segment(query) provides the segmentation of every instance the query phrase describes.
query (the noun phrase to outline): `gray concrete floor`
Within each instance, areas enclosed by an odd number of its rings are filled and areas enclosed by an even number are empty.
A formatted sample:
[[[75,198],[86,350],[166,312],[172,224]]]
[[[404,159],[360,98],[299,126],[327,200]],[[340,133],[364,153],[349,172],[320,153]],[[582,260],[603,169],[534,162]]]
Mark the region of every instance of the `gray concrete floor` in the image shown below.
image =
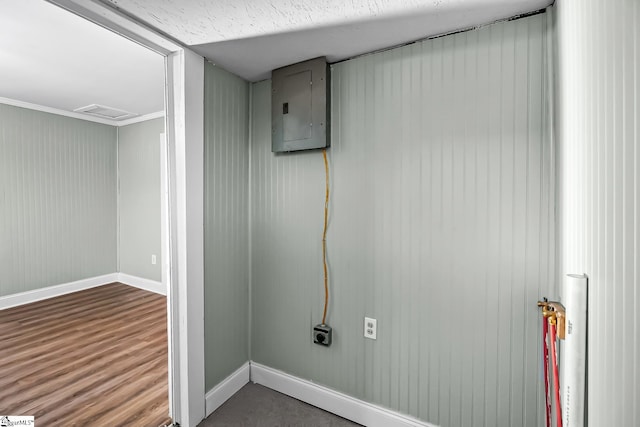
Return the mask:
[[[265,387],[257,384],[248,383],[225,403],[201,423],[197,427],[274,427],[278,426],[335,427],[351,427],[360,425]]]

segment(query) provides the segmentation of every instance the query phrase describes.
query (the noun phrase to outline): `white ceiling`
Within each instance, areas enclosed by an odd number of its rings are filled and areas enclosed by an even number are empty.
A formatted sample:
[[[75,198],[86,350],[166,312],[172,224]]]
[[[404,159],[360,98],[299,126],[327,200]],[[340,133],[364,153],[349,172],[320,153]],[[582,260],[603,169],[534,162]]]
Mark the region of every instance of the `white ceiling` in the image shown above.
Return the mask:
[[[432,36],[477,26],[517,15],[543,9],[554,0],[284,0],[218,0],[214,1],[194,0],[102,0],[147,23],[185,44],[222,67],[251,81],[268,78],[272,69],[315,57],[324,56],[331,62]]]
[[[0,97],[68,111],[91,104],[99,104],[120,109],[140,115],[155,113],[164,110],[164,60],[162,56],[42,0],[0,0]]]
[[[324,55],[332,62],[428,37],[472,27],[544,8],[554,0],[215,0],[92,0],[108,4],[176,39],[220,66],[251,81],[268,78],[272,69]],[[91,104],[99,104],[143,115],[164,110],[164,65],[162,56],[42,0],[0,0],[0,98],[7,98],[68,111]]]

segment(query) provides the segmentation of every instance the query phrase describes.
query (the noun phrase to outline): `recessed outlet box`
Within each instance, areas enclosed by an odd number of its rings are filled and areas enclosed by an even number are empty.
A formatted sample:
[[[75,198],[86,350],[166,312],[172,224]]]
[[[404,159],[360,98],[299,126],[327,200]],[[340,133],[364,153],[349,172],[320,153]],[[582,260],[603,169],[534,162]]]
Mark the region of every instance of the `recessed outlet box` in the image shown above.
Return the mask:
[[[328,112],[330,88],[330,70],[325,58],[321,57],[273,70],[272,75],[272,152],[289,152],[313,149],[324,148],[330,146],[329,135],[329,116]]]
[[[377,339],[377,320],[372,318],[366,317],[364,319],[364,337],[366,338],[373,339]]]
[[[332,328],[325,324],[320,324],[313,327],[313,342],[320,345],[329,346],[332,340]]]

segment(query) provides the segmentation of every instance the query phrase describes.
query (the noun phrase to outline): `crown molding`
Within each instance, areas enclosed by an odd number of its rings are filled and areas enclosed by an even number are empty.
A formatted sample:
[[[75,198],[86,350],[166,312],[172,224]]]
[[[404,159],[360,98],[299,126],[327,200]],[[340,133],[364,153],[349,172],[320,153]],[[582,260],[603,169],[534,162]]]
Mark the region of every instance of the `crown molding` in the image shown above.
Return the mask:
[[[159,111],[143,115],[120,121],[105,119],[85,114],[78,113],[41,105],[12,99],[8,98],[0,97],[0,104],[2,104],[53,114],[72,118],[87,121],[119,127],[164,117],[164,111]]]

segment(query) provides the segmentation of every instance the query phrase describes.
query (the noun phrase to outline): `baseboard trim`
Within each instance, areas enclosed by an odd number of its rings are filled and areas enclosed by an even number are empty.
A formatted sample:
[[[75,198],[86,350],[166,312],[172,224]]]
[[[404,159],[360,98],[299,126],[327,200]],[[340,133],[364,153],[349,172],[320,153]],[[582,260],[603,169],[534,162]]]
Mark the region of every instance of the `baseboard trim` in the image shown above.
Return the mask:
[[[124,284],[163,295],[167,295],[166,289],[161,282],[156,281],[131,275],[124,273],[117,273],[118,281]]]
[[[355,398],[309,381],[301,379],[283,372],[251,361],[250,377],[251,381],[262,385],[337,415],[368,427],[436,427],[436,426],[419,420]]]
[[[98,276],[67,283],[47,287],[43,288],[0,297],[0,310],[27,304],[63,295],[104,285],[110,283],[119,281],[117,272],[105,275]]]
[[[205,394],[205,417],[209,416],[212,413],[250,381],[250,363],[246,362],[237,370],[208,392]]]

